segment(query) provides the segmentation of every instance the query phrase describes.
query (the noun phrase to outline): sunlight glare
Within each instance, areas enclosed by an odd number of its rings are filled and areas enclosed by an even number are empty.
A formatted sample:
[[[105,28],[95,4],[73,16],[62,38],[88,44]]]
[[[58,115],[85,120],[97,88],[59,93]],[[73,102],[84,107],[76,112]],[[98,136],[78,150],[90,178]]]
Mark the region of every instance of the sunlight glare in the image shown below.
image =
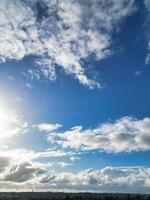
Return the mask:
[[[21,131],[22,125],[22,124],[16,112],[15,113],[12,109],[11,110],[7,104],[1,101],[0,102],[0,138],[8,138],[12,137],[12,136],[17,134]]]

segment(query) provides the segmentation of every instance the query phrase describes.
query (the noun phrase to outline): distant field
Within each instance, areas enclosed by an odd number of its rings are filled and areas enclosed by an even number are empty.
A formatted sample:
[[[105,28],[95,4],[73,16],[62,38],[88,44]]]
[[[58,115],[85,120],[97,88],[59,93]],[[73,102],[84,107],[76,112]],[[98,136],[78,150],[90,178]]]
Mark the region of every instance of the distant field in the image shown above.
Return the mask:
[[[0,193],[0,200],[120,200],[118,199],[125,200],[150,200],[150,194],[140,195],[142,194],[113,194],[99,193],[101,194],[95,193],[61,193],[41,192],[24,192],[20,193]]]

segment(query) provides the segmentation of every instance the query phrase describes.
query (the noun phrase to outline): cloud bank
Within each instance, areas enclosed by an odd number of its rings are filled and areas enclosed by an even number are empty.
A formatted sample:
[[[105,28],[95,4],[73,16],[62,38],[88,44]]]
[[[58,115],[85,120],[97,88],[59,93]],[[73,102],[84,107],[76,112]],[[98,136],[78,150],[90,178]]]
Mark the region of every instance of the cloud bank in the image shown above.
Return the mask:
[[[71,172],[66,169],[75,164],[75,160],[81,158],[82,154],[88,151],[103,151],[116,153],[121,152],[126,152],[146,150],[150,150],[150,139],[149,135],[150,129],[150,118],[145,118],[140,120],[129,117],[124,117],[112,122],[104,123],[93,129],[83,129],[83,127],[77,126],[67,131],[59,133],[55,130],[62,126],[59,124],[47,124],[38,131],[46,131],[49,142],[54,144],[55,148],[35,152],[34,151],[25,149],[7,150],[0,151],[0,185],[2,189],[11,190],[15,191],[21,188],[21,190],[31,190],[31,188],[40,191],[75,191],[104,192],[135,192],[148,193],[150,188],[150,168],[145,166],[127,166],[119,167],[107,166],[103,168],[78,170],[77,172]],[[46,157],[47,162],[43,162]],[[39,128],[37,124],[35,128]],[[55,170],[59,168],[59,171]],[[50,127],[46,125],[51,125]]]
[[[79,173],[61,172],[55,172],[50,168],[53,166],[65,167],[69,164],[63,162],[53,163],[44,163],[38,162],[33,159],[25,159],[27,153],[32,153],[30,152],[21,152],[20,150],[21,156],[17,159],[12,157],[10,158],[7,154],[2,156],[0,156],[0,184],[1,188],[5,189],[14,190],[14,191],[19,189],[24,190],[31,190],[34,186],[34,189],[38,190],[55,191],[78,191],[112,192],[141,192],[148,193],[150,186],[150,168],[144,167],[113,167],[109,166],[101,169],[88,169],[77,172]]]
[[[37,56],[35,67],[29,69],[28,72],[32,78],[36,78],[38,79],[42,76],[51,80],[55,80],[57,75],[55,67],[60,66],[62,70],[76,78],[80,83],[89,87],[90,88],[96,87],[101,88],[101,83],[98,83],[96,80],[88,78],[88,70],[84,62],[89,56],[93,56],[98,60],[103,59],[113,53],[110,47],[113,42],[112,39],[112,33],[119,30],[119,25],[125,17],[133,13],[135,9],[134,0],[111,0],[107,1],[103,0],[95,0],[79,1],[72,0],[68,1],[44,0],[1,0],[0,7],[0,60],[3,62],[8,59],[20,60],[28,55],[32,55]]]
[[[136,119],[129,117],[124,117],[119,119],[114,122],[104,123],[97,127],[93,129],[85,129],[84,130],[82,126],[78,126],[71,128],[71,129],[61,133],[57,132],[53,132],[49,134],[48,139],[49,142],[54,143],[63,147],[64,148],[69,148],[81,151],[97,150],[102,151],[117,153],[121,152],[142,151],[150,150],[150,118],[145,118],[141,120]]]

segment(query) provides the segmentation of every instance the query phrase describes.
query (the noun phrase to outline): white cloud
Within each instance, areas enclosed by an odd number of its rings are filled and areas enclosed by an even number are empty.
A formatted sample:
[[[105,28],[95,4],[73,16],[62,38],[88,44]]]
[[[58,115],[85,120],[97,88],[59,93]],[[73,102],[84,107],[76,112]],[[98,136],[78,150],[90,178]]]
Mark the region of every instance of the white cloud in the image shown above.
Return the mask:
[[[35,152],[30,150],[22,149],[17,149],[19,150],[15,150],[11,151],[12,150],[4,151],[0,151],[0,180],[4,179],[5,181],[16,182],[23,182],[28,181],[34,178],[36,178],[36,176],[40,176],[47,172],[48,169],[52,169],[58,167],[64,168],[71,165],[71,163],[67,163],[63,161],[55,162],[54,161],[46,163],[39,162],[35,161],[40,158],[47,157],[51,158],[62,157],[68,157],[72,155],[70,154],[64,153],[56,150],[55,152],[50,150],[46,152]]]
[[[41,123],[42,124],[33,125],[33,128],[38,128],[39,130],[40,131],[51,132],[58,129],[62,127],[62,125],[58,124],[59,123],[55,124]]]
[[[56,80],[56,65],[60,65],[65,72],[74,76],[81,83],[91,88],[96,87],[100,88],[102,84],[97,82],[93,79],[89,79],[86,74],[87,69],[82,61],[94,54],[96,59],[100,60],[112,54],[110,47],[113,41],[111,36],[115,28],[118,32],[120,22],[135,10],[134,0],[112,0],[108,1],[102,0],[75,1],[73,0],[58,1],[40,0],[34,1],[24,0],[26,1],[18,0],[1,0],[0,7],[1,12],[0,17],[0,58],[3,62],[6,59],[15,59],[19,60],[28,55],[34,55],[40,57],[36,60],[37,66],[29,70],[29,73],[34,77],[40,78],[41,74],[45,77],[51,80]],[[45,8],[44,12],[39,13],[39,10],[43,9]]]
[[[43,168],[42,164],[34,162],[24,162],[22,163],[14,163],[6,168],[6,169],[2,175],[1,179],[5,181],[21,183],[22,182],[30,181],[30,180],[35,178],[38,176],[40,177],[46,171],[45,168]]]
[[[0,164],[1,162],[0,169],[0,178],[1,182],[3,180],[13,182],[22,182],[27,181],[34,177],[35,176],[37,172],[39,172],[40,167],[43,168],[41,167],[43,166],[36,162],[32,162],[32,160],[33,152],[29,152],[25,150],[16,150],[12,151],[0,151]]]
[[[36,152],[29,150],[23,149],[20,149],[16,150],[0,151],[0,182],[5,181],[3,182],[21,183],[33,181],[33,182],[37,180],[39,181],[40,177],[43,178],[47,175],[48,171],[56,171],[54,170],[57,166],[57,168],[64,168],[68,166],[72,165],[72,163],[70,163],[62,161],[54,161],[43,163],[39,161],[36,160],[43,157],[51,158],[51,159],[55,157],[62,157],[69,156],[72,154],[63,153],[62,155],[62,152],[57,152],[57,149],[55,155],[53,150],[53,152],[47,151],[46,154],[43,152]]]
[[[139,192],[144,193],[149,192],[150,184],[150,168],[142,167],[110,167],[110,166],[100,169],[95,170],[91,169],[84,170],[77,173],[61,172],[59,173],[53,172],[44,164],[36,162],[29,162],[29,161],[10,164],[9,165],[6,158],[5,162],[3,159],[3,165],[1,168],[0,176],[1,180],[0,182],[7,188],[16,190],[18,183],[21,184],[21,188],[28,190],[32,187],[37,190],[42,190],[61,191],[59,190],[68,191],[81,191],[104,192]]]
[[[149,177],[150,179],[150,169],[148,168],[130,168],[122,167],[124,168],[118,167],[120,168],[114,167],[104,167],[106,168],[96,170],[90,169],[84,170],[77,173],[76,174],[72,173],[67,173],[51,174],[50,173],[46,180],[46,178],[45,177],[43,181],[46,185],[46,182],[50,188],[57,189],[63,189],[81,191],[87,191],[112,192],[124,192],[122,191],[131,192],[139,192],[144,191],[144,187],[148,192],[150,185]]]
[[[55,149],[47,149],[46,151],[34,153],[34,157],[35,159],[38,158],[49,158],[47,157],[52,158],[63,157],[67,157],[72,161],[76,160],[77,159],[78,159],[76,156],[77,153],[69,151],[65,151],[57,149],[53,150]]]
[[[47,164],[48,167],[56,167],[54,168],[59,167],[64,168],[68,166],[71,166],[72,164],[73,163],[69,163],[62,161],[58,162],[52,162]]]
[[[150,168],[146,167],[136,166],[118,167],[114,167],[108,166],[104,168],[98,169],[88,169],[76,172],[77,173],[71,172],[63,171],[61,170],[70,165],[73,163],[67,163],[63,161],[56,162],[56,161],[49,162],[43,163],[38,160],[42,154],[28,150],[22,149],[16,150],[0,151],[0,184],[1,188],[12,190],[16,190],[20,188],[17,187],[21,187],[21,190],[30,190],[32,187],[36,190],[67,191],[78,191],[113,192],[139,192],[144,193],[149,192],[150,184]],[[61,172],[56,172],[55,169],[56,167],[60,168]]]
[[[150,48],[150,40],[148,43],[148,53],[145,59],[145,64],[147,64],[147,66],[150,62],[150,52],[149,54]]]
[[[21,117],[14,112],[10,110],[5,109],[3,106],[1,107],[0,108],[0,136],[1,140],[3,138],[9,138],[20,133],[24,133],[26,132],[28,127],[27,122],[24,122]]]
[[[93,129],[86,129],[84,130],[82,126],[73,127],[73,128],[67,131],[60,133],[54,132],[49,134],[48,139],[48,141],[54,143],[54,141],[57,145],[61,145],[64,148],[70,148],[83,151],[93,150],[97,150],[111,152],[120,152],[143,151],[150,150],[150,118],[145,118],[141,120],[136,119],[129,117],[124,117],[112,123],[104,123],[97,127]]]
[[[21,163],[28,162],[32,162],[34,159],[34,161],[38,159],[38,160],[42,158],[52,158],[50,159],[57,158],[67,158],[71,160],[72,161],[76,160],[71,158],[73,157],[74,159],[77,153],[72,152],[70,151],[66,151],[54,149],[48,149],[44,151],[40,151],[36,152],[32,150],[20,149],[14,149],[12,150],[1,150],[0,153],[0,158],[7,158],[12,163],[16,163],[20,162]],[[59,165],[65,165],[65,163],[66,162],[62,161],[57,164]],[[1,162],[2,164],[2,161]]]

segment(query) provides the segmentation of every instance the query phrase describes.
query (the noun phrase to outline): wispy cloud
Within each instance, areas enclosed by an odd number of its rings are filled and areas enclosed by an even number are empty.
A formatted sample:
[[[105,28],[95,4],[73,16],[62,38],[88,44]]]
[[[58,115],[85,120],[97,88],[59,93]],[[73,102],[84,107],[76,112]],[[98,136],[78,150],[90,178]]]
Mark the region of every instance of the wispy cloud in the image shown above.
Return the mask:
[[[58,124],[53,124],[43,123],[39,123],[41,124],[33,125],[33,128],[37,128],[39,131],[49,132],[48,133],[58,129],[62,127],[62,125],[57,123]]]
[[[27,88],[32,89],[32,85],[29,83],[27,83],[26,86]]]
[[[79,154],[71,151],[65,151],[58,149],[48,149],[44,151],[36,151],[25,149],[14,149],[12,150],[14,151],[5,149],[0,151],[0,157],[4,158],[8,158],[11,162],[22,162],[20,163],[27,161],[32,162],[34,159],[34,161],[38,159],[45,158],[69,158],[72,162],[72,157],[74,157]]]
[[[37,65],[29,70],[29,74],[33,77],[41,78],[41,75],[50,80],[55,80],[57,75],[55,69],[57,65],[62,67],[65,72],[74,76],[80,83],[89,87],[90,88],[96,87],[100,88],[102,87],[101,83],[87,77],[86,72],[88,70],[82,61],[89,57],[91,55],[95,55],[95,59],[100,60],[105,58],[114,52],[112,52],[110,46],[113,42],[111,36],[114,30],[119,30],[119,24],[124,18],[132,13],[135,9],[134,0],[124,0],[120,1],[116,0],[106,1],[102,0],[74,1],[75,0],[67,1],[50,1],[46,0],[38,1],[6,0],[2,0],[0,6],[1,11],[0,20],[0,59],[3,61],[9,59],[14,59],[19,60],[28,55],[34,55],[40,57],[35,61]],[[40,12],[43,8],[45,12]]]
[[[146,27],[149,27],[150,19],[150,4],[149,0],[144,0],[144,2],[145,8],[147,12]],[[145,59],[145,64],[149,64],[150,62],[150,40],[148,37],[148,44],[147,51],[148,51],[147,55]],[[148,30],[145,31],[149,32],[149,28]]]
[[[135,77],[141,77],[139,76],[143,73],[142,72],[141,70],[137,70],[135,73]]]
[[[27,122],[23,121],[23,120],[20,116],[13,112],[8,110],[7,111],[3,109],[1,109],[0,118],[0,136],[1,140],[3,138],[9,138],[14,136],[20,133],[25,133],[27,131],[28,127],[28,126]]]

